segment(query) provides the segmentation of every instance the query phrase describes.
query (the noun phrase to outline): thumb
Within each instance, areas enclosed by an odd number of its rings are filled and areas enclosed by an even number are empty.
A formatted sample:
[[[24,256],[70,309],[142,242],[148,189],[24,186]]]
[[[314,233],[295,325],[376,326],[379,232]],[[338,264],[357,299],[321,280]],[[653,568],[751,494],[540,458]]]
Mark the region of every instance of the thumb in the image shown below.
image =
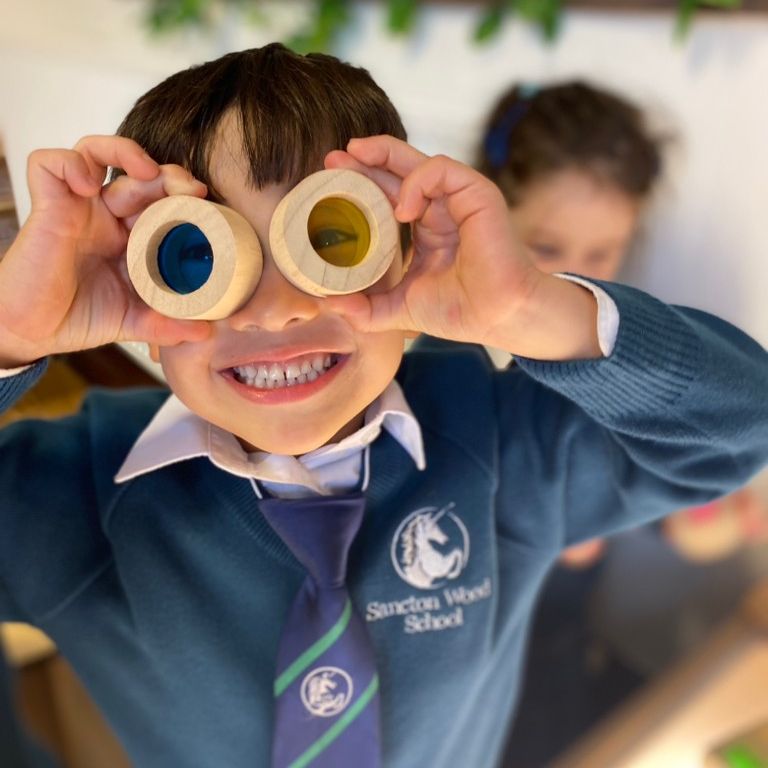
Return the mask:
[[[409,326],[404,324],[400,307],[400,302],[394,290],[382,293],[358,293],[329,296],[325,298],[326,306],[331,311],[343,317],[357,330],[364,333],[372,333],[393,330],[411,330]]]
[[[210,322],[199,320],[182,320],[168,317],[146,306],[139,306],[129,309],[124,320],[120,340],[131,341],[139,341],[162,346],[170,346],[184,342],[198,342],[206,340],[210,336],[211,330]]]

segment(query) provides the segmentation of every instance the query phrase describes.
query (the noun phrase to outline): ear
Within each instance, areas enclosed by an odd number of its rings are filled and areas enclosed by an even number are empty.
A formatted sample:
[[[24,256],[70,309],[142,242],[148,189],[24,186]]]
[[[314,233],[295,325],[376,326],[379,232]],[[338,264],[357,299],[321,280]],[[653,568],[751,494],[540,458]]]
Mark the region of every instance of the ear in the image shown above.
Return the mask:
[[[149,356],[152,361],[156,363],[160,363],[160,359],[159,346],[154,344],[148,344],[148,350]]]

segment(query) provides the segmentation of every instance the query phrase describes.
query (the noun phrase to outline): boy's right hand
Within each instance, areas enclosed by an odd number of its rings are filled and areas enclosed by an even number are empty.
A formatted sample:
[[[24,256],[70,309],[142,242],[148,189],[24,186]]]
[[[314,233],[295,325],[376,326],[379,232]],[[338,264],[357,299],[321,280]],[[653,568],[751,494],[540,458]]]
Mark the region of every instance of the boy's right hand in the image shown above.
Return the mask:
[[[90,136],[80,140],[73,150],[55,149],[38,150],[29,155],[28,182],[31,198],[31,213],[0,263],[0,368],[14,368],[51,354],[86,349],[116,341],[136,340],[165,345],[206,338],[210,326],[202,321],[182,321],[162,316],[142,302],[128,281],[125,256],[128,233],[139,214],[151,203],[172,193],[205,197],[206,187],[178,165],[159,166],[131,139],[113,136]],[[122,168],[126,173],[103,187],[107,166]]]

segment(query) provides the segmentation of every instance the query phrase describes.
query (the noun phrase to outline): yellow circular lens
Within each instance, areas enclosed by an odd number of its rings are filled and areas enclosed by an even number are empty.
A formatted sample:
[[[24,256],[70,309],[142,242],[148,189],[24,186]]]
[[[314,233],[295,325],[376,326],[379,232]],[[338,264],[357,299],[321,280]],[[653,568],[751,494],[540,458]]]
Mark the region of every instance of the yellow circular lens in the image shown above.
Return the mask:
[[[352,267],[363,261],[369,249],[370,243],[370,229],[364,213],[351,202],[343,198],[331,197],[319,201],[310,212],[307,223],[307,228],[310,241],[315,251],[325,262],[338,267]]]

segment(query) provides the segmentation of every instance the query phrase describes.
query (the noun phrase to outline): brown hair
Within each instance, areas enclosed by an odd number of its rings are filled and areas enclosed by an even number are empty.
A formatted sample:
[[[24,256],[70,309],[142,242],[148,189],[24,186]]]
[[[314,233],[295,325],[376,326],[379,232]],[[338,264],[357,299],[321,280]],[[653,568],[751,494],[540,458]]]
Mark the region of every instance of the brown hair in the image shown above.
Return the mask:
[[[493,109],[486,124],[476,166],[499,186],[511,206],[519,204],[526,190],[533,182],[560,171],[571,169],[580,170],[636,199],[646,199],[660,175],[662,166],[662,137],[654,137],[646,126],[644,115],[638,107],[614,94],[581,81],[573,81],[537,89],[517,85],[504,94]]]
[[[333,149],[344,149],[351,138],[388,133],[404,140],[407,136],[399,115],[382,89],[377,86],[367,71],[325,54],[298,55],[277,42],[257,49],[230,53],[220,58],[170,76],[139,99],[120,125],[118,133],[136,140],[158,163],[175,163],[188,169],[196,178],[206,183],[212,196],[218,196],[212,185],[209,163],[219,123],[233,109],[242,127],[244,153],[248,161],[250,182],[258,189],[269,183],[294,182],[323,167],[324,154]]]

